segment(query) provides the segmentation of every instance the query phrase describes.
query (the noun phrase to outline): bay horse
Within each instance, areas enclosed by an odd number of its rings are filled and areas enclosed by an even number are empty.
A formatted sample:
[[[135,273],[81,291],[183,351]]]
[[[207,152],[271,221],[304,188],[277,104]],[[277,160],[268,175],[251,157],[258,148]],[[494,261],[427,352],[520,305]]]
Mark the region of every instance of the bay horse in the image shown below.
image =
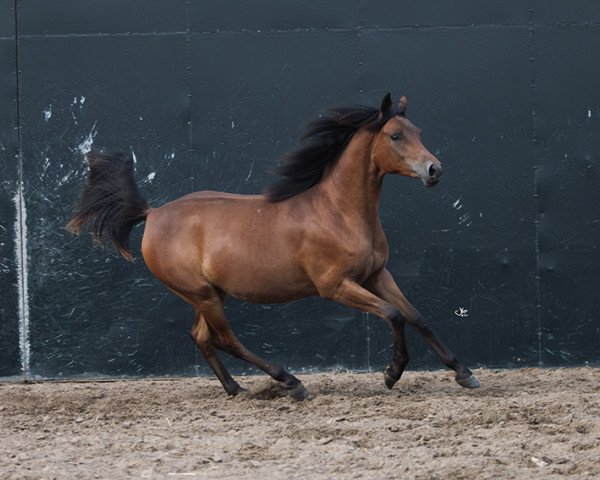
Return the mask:
[[[224,311],[224,301],[227,294],[244,301],[259,303],[280,303],[316,295],[382,317],[390,324],[393,334],[393,358],[384,371],[384,383],[390,390],[400,378],[409,360],[405,340],[405,323],[421,335],[445,365],[456,372],[455,379],[464,388],[478,388],[479,382],[432,330],[423,316],[405,297],[386,268],[389,253],[387,241],[378,215],[383,176],[389,173],[420,179],[429,188],[439,183],[442,173],[441,162],[422,145],[420,131],[406,117],[407,99],[403,96],[395,109],[389,93],[383,98],[380,109],[362,106],[334,107],[310,123],[300,145],[290,153],[278,171],[282,178],[267,188],[262,195],[244,195],[207,191],[192,193],[156,208],[150,208],[135,184],[132,157],[126,154],[87,153],[88,181],[68,227],[75,234],[87,226],[97,241],[110,240],[122,256],[131,261],[129,234],[136,224],[146,221],[142,242],[142,255],[149,270],[172,291],[194,307],[196,313],[191,336],[228,394],[234,396],[246,390],[235,381],[220,361],[216,350],[224,351],[259,368],[281,383],[295,399],[303,399],[309,395],[300,380],[281,367],[263,359],[246,349],[232,331]]]

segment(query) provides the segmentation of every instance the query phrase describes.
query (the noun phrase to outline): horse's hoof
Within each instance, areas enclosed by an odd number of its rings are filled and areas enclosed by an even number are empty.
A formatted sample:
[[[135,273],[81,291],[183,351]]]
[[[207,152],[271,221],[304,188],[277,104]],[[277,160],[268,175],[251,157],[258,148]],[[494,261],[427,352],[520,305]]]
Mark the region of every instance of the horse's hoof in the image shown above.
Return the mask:
[[[249,390],[238,385],[236,389],[230,393],[228,394],[232,397],[242,396],[250,391],[247,391]]]
[[[392,363],[385,368],[384,373],[384,380],[385,384],[388,389],[392,389],[393,387],[397,382],[400,378],[401,375],[394,376],[392,373],[393,367]]]
[[[392,389],[395,384],[396,384],[397,380],[391,376],[386,372],[384,372],[384,380],[385,384],[388,389]]]
[[[462,379],[456,379],[457,383],[463,387],[470,389],[475,389],[480,387],[480,383],[472,373],[469,377]]]
[[[309,397],[309,393],[307,389],[304,387],[302,383],[300,383],[300,384],[296,386],[289,389],[288,394],[293,398],[296,400],[301,401]]]

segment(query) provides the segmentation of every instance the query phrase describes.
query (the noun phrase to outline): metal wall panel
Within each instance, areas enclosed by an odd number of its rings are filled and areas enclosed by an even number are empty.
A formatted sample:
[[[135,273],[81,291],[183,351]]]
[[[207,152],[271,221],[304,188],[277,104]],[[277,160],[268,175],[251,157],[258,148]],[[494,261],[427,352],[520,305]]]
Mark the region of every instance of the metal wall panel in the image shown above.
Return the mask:
[[[195,188],[210,188],[240,193],[259,193],[274,177],[268,175],[268,171],[277,165],[282,155],[294,146],[306,122],[317,116],[324,107],[358,99],[357,67],[358,57],[358,37],[352,32],[331,33],[283,33],[247,33],[220,35],[194,35],[192,39],[192,58],[193,86],[192,103],[195,145],[194,149],[203,170]]]
[[[22,374],[20,354],[19,319],[19,291],[16,254],[19,239],[17,230],[19,196],[18,181],[19,174],[18,153],[17,102],[16,53],[14,11],[14,3],[4,0],[0,2],[0,79],[0,124],[0,377],[10,377]]]
[[[99,2],[91,0],[55,0],[51,2],[38,2],[34,0],[19,0],[19,35],[41,35],[45,36],[64,35],[68,36],[85,34],[86,35],[103,34],[124,35],[140,33],[154,33],[170,34],[186,31],[187,8],[185,0],[103,0]]]
[[[536,58],[536,139],[539,170],[537,175],[539,200],[539,254],[542,328],[541,353],[543,363],[547,365],[578,365],[599,360],[600,329],[597,287],[600,282],[600,97],[598,73],[600,69],[600,28],[573,27],[568,29],[540,28],[535,30]]]
[[[274,178],[267,173],[275,167],[283,154],[294,146],[305,123],[316,116],[326,106],[358,100],[358,38],[354,32],[273,33],[246,33],[219,35],[194,35],[192,42],[192,70],[194,74],[192,101],[195,163],[201,167],[196,176],[196,188],[257,194]],[[365,316],[358,312],[320,299],[309,299],[284,306],[262,306],[233,301],[227,303],[227,312],[234,329],[249,349],[293,368],[314,368],[342,365],[352,368],[368,368]]]
[[[600,9],[597,1],[593,0],[573,0],[566,2],[559,0],[531,0],[532,14],[532,19],[537,24],[549,24],[556,28],[561,27],[573,26],[596,25],[600,22]]]
[[[193,32],[262,31],[301,29],[305,31],[311,29],[330,29],[350,28],[356,26],[359,8],[359,3],[339,1],[327,2],[316,0],[307,0],[300,2],[293,0],[263,0],[259,2],[250,2],[243,0],[222,0],[217,2],[206,0],[194,1],[190,6],[190,26]]]
[[[190,113],[186,39],[182,36],[162,36],[106,37],[86,36],[77,38],[53,37],[22,37],[20,50],[22,103],[21,116],[30,263],[31,371],[34,376],[100,375],[189,373],[196,371],[196,353],[185,329],[172,328],[173,324],[189,326],[191,318],[184,305],[155,281],[139,258],[140,231],[135,232],[133,243],[138,261],[129,265],[112,252],[95,247],[88,237],[75,238],[66,231],[65,225],[84,183],[86,168],[82,154],[91,147],[134,152],[137,160],[136,172],[141,188],[151,203],[158,204],[191,191],[188,124]]]
[[[429,27],[456,26],[484,28],[491,25],[523,25],[529,21],[529,11],[530,7],[527,2],[513,0],[498,2],[474,0],[457,0],[450,2],[446,2],[435,0],[422,0],[418,2],[391,0],[360,0],[360,16],[359,25],[366,27],[376,27],[386,29],[391,29],[401,27]]]
[[[267,173],[297,141],[304,124],[328,106],[344,103],[378,104],[386,91],[409,96],[409,118],[424,130],[424,143],[444,162],[445,178],[436,189],[423,189],[418,182],[396,177],[385,180],[381,217],[390,241],[390,267],[401,287],[466,363],[490,366],[565,365],[599,361],[598,303],[593,290],[598,281],[599,204],[597,200],[599,144],[597,88],[600,70],[597,58],[600,8],[596,2],[454,2],[319,2],[167,1],[101,2],[61,0],[49,4],[20,0],[16,51],[14,1],[0,1],[0,72],[2,117],[0,121],[0,377],[26,373],[33,378],[195,374],[209,371],[188,335],[193,311],[152,277],[139,257],[140,227],[132,235],[137,261],[131,265],[85,238],[73,238],[64,227],[82,187],[86,169],[81,153],[91,147],[135,152],[137,180],[151,205],[159,205],[194,190],[208,189],[257,194],[272,178]],[[257,306],[231,300],[226,306],[236,333],[251,350],[292,368],[379,368],[389,360],[391,338],[384,321],[319,299],[309,299],[287,305]],[[412,367],[441,366],[420,339],[409,333]],[[25,242],[15,242],[15,221],[27,217]],[[247,365],[227,359],[235,371],[251,371]],[[17,188],[22,165],[24,190]],[[22,192],[24,209],[17,212]]]
[[[14,48],[15,26],[15,5],[14,0],[0,0],[0,11],[3,13],[0,17],[0,38],[8,40],[13,42],[13,46]],[[4,67],[2,72],[10,71],[10,69]]]
[[[445,179],[434,189],[423,188],[419,182],[397,177],[387,179],[382,200],[382,218],[391,247],[390,269],[405,292],[461,358],[468,362],[489,365],[509,365],[530,364],[537,359],[535,226],[533,167],[531,142],[532,130],[529,81],[530,73],[528,34],[526,29],[465,29],[451,31],[437,29],[364,33],[362,45],[364,83],[376,92],[365,92],[365,102],[372,103],[379,97],[374,93],[390,87],[408,96],[408,118],[423,130],[423,142],[443,162]],[[439,363],[420,340],[412,345],[417,358],[424,358],[425,365],[434,366]],[[391,344],[386,328],[378,330],[376,352]],[[381,53],[389,45],[395,45],[398,62],[390,62]],[[391,354],[389,347],[378,359],[381,365]],[[461,308],[468,310],[468,317],[455,315]]]

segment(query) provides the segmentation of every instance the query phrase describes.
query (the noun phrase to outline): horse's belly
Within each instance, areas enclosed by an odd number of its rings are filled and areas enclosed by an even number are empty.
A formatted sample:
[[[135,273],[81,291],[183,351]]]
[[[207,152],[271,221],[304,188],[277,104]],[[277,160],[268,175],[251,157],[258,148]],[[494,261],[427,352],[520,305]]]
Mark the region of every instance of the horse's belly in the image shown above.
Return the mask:
[[[215,235],[210,241],[212,248],[205,248],[202,263],[202,272],[209,282],[228,294],[242,300],[260,303],[272,303],[285,302],[315,294],[316,289],[294,256],[294,248],[287,239],[265,232],[259,237],[248,232],[238,234],[227,234]]]
[[[266,254],[258,258],[245,258],[241,256],[229,256],[229,268],[223,269],[216,265],[212,267],[208,266],[203,268],[204,274],[211,283],[229,295],[244,301],[259,303],[281,303],[313,295],[317,292],[313,284],[300,268],[290,263],[282,264],[272,261]]]

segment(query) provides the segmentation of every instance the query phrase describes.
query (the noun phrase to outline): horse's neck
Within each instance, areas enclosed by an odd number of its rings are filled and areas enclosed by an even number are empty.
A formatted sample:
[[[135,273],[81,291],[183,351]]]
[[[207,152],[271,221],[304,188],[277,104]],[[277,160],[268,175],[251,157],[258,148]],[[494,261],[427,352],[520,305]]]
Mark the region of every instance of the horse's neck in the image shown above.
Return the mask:
[[[360,217],[369,223],[379,223],[379,206],[383,176],[381,172],[371,159],[372,144],[375,138],[375,133],[361,130],[355,134],[338,160],[325,175],[318,186],[332,207],[345,215]]]

